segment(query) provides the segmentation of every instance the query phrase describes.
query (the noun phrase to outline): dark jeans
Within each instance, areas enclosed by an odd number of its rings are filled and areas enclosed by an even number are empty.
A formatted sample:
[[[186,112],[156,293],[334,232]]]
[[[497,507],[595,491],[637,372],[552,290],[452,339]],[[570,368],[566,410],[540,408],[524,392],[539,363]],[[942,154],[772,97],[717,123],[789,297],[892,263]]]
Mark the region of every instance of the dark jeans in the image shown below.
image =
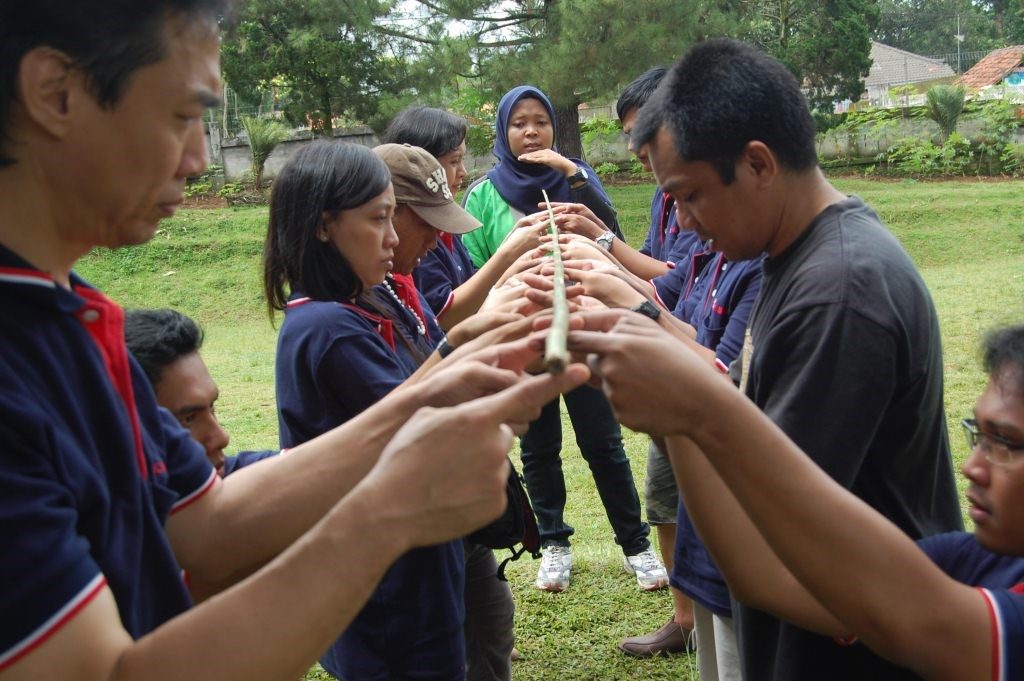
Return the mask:
[[[587,385],[563,395],[580,451],[589,466],[616,540],[626,555],[633,555],[649,548],[649,527],[641,518],[640,503],[629,462],[623,448],[620,427],[606,397],[598,390]],[[563,520],[566,492],[560,457],[562,440],[559,399],[544,406],[538,419],[530,424],[529,430],[521,439],[523,473],[530,498],[537,516],[542,545],[569,545],[569,538],[575,530]]]
[[[514,643],[514,604],[509,583],[497,579],[498,564],[493,551],[487,547],[464,540],[466,577],[465,586],[465,598],[466,614],[464,626],[467,662],[466,681],[511,681],[511,654]]]

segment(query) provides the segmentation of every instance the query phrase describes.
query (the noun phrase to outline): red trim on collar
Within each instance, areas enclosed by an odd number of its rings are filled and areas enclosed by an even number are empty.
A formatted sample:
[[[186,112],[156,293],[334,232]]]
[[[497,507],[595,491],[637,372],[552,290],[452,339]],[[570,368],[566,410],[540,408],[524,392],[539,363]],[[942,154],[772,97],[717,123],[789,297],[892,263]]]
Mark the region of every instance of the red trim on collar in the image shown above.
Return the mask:
[[[437,235],[440,242],[444,244],[449,251],[450,252],[454,250],[454,235],[450,233],[438,230]]]
[[[389,320],[371,313],[358,306],[347,303],[335,302],[339,305],[354,312],[375,324],[375,330],[387,344],[392,351],[396,351],[396,347],[394,336],[393,323]],[[312,301],[310,297],[302,297],[290,301],[285,305],[291,309],[301,306]]]
[[[134,397],[129,359],[124,337],[124,312],[119,306],[97,290],[78,285],[73,290],[87,301],[74,314],[93,340],[102,357],[108,376],[113,386],[120,396],[127,412],[133,433],[138,469],[143,480],[148,479],[149,469],[143,447],[140,423]]]
[[[51,288],[57,286],[51,276],[41,271],[31,269],[11,267],[0,267],[0,281],[4,281],[8,283],[36,285]]]

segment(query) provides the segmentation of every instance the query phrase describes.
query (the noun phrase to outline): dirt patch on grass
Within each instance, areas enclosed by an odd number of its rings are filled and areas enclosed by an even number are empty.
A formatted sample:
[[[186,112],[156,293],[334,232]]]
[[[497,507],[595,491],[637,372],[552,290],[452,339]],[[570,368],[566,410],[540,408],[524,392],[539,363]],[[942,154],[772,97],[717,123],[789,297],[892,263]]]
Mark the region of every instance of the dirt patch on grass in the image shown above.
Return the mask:
[[[229,205],[226,199],[213,195],[198,195],[190,197],[186,197],[183,204],[183,208],[198,209],[216,209],[225,208]]]

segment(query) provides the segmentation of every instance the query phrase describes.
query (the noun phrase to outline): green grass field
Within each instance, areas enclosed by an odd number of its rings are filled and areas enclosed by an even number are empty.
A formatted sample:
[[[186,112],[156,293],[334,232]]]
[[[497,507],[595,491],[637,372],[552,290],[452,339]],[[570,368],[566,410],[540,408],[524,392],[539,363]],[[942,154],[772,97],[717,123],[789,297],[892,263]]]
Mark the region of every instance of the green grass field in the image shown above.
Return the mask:
[[[265,312],[260,286],[260,260],[267,208],[184,210],[174,219],[166,222],[151,244],[115,252],[100,250],[85,257],[76,270],[126,307],[172,306],[197,319],[206,329],[207,339],[203,354],[222,390],[217,413],[233,437],[231,450],[274,446],[277,441],[273,383],[275,332]],[[842,179],[835,184],[845,192],[860,195],[874,207],[909,252],[931,290],[940,318],[944,344],[946,405],[955,457],[961,461],[966,449],[957,424],[969,411],[985,380],[976,363],[979,334],[994,325],[1024,320],[1024,182],[886,182]],[[557,595],[538,592],[532,585],[537,563],[526,559],[510,565],[508,573],[517,600],[517,646],[525,658],[514,667],[514,679],[697,679],[694,658],[686,656],[648,660],[627,659],[615,648],[619,638],[652,630],[663,623],[672,609],[667,592],[644,594],[621,568],[621,558],[590,477],[566,422],[563,458],[569,495],[565,518],[577,529],[574,541],[575,568],[571,590]],[[629,242],[638,247],[646,230],[652,184],[609,188]],[[628,432],[625,439],[638,487],[642,489],[646,452],[646,437]],[[315,667],[308,679],[330,678]]]

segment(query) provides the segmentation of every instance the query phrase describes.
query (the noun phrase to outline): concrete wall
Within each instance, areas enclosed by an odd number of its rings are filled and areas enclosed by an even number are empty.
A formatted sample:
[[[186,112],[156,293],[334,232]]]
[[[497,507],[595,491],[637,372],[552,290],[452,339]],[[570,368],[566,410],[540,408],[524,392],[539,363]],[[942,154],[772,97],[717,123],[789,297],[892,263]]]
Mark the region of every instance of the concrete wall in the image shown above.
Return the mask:
[[[211,139],[208,133],[207,140],[211,163],[219,163],[224,169],[224,174],[226,182],[238,182],[249,177],[251,170],[251,156],[245,136],[221,140]],[[304,145],[312,141],[313,137],[305,136],[286,141],[278,145],[266,162],[264,176],[265,181],[271,181],[289,157]],[[591,165],[596,166],[605,161],[626,162],[631,158],[623,135],[614,144],[600,144],[586,150],[587,160]],[[335,130],[335,139],[372,147],[380,143],[371,128],[362,127]],[[465,163],[470,179],[478,177],[492,168],[496,160],[491,153],[481,156],[467,155]]]
[[[248,177],[251,172],[251,156],[247,140],[243,137],[222,140],[220,144],[220,163],[224,169],[225,181],[236,182]],[[310,136],[288,140],[278,145],[267,160],[264,171],[264,179],[269,181],[273,179],[291,155],[314,139]],[[365,127],[335,130],[334,139],[360,144],[370,147],[377,145],[378,141],[372,129]],[[218,162],[215,150],[210,148],[212,162]]]

